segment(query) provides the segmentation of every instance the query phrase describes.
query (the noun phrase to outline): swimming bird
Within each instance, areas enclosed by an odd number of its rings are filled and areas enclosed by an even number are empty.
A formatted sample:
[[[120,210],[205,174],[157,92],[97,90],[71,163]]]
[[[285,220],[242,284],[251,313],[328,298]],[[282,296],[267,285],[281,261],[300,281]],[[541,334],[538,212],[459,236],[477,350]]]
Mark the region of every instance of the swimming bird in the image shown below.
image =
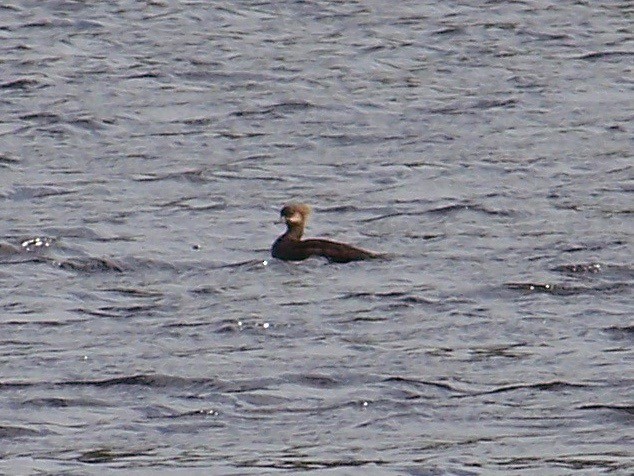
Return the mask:
[[[271,250],[272,257],[288,261],[301,261],[313,256],[318,256],[326,258],[331,262],[340,263],[378,258],[379,254],[343,243],[322,239],[310,239],[302,240],[304,229],[308,218],[311,212],[311,208],[307,204],[291,203],[283,207],[280,213],[281,219],[286,223],[287,229],[273,244]]]

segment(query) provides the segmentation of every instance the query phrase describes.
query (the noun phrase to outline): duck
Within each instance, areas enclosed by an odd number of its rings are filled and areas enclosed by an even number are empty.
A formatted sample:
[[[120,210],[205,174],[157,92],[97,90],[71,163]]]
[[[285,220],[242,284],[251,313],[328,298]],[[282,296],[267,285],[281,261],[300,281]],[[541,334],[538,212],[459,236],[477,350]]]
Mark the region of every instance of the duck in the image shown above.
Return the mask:
[[[301,203],[289,203],[281,209],[280,216],[287,226],[286,232],[277,238],[271,247],[271,255],[275,258],[286,261],[302,261],[314,256],[326,258],[330,263],[345,263],[380,258],[380,254],[344,243],[323,239],[302,239],[307,220],[311,213],[311,206]]]

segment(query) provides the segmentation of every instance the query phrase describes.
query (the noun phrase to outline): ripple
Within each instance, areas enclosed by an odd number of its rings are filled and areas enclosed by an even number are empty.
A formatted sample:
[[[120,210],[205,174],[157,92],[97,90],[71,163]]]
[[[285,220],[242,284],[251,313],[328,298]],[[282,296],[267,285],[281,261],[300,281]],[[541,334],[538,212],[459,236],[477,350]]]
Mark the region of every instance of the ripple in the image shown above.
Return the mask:
[[[634,340],[634,325],[626,325],[622,326],[611,326],[604,329],[608,333],[614,338],[624,340],[630,340],[630,341]]]
[[[513,290],[523,291],[527,293],[543,293],[562,296],[589,294],[616,294],[625,293],[632,288],[628,283],[620,283],[598,284],[594,286],[582,286],[557,283],[513,282],[515,283],[505,283],[507,288]]]
[[[15,189],[7,195],[7,198],[16,201],[26,201],[35,199],[75,194],[77,191],[65,189],[58,187],[53,187],[41,186],[39,187],[19,187]]]
[[[39,436],[44,436],[47,432],[43,432],[24,427],[18,426],[0,426],[0,440],[5,439],[17,438]]]
[[[569,274],[593,274],[602,272],[602,265],[599,263],[584,263],[582,264],[569,264],[557,266],[551,269],[554,271],[557,271]]]
[[[575,57],[575,59],[586,60],[609,59],[615,57],[623,57],[634,56],[634,51],[621,51],[616,50],[612,51],[599,51],[586,53]]]
[[[579,407],[580,409],[587,410],[603,409],[608,410],[614,411],[615,413],[623,415],[627,417],[634,417],[634,405],[618,405],[596,404],[587,404]]]
[[[76,460],[83,463],[98,464],[106,463],[124,460],[130,458],[134,458],[140,456],[148,456],[152,454],[152,450],[124,451],[119,451],[108,448],[99,448],[90,450],[83,452],[75,458]]]
[[[123,272],[126,268],[121,264],[112,259],[89,257],[91,258],[76,258],[61,260],[51,260],[52,264],[62,269],[67,270],[84,273],[109,272]]]
[[[562,381],[553,381],[549,382],[525,383],[501,386],[496,388],[480,392],[471,393],[469,396],[476,396],[503,393],[514,392],[520,390],[528,390],[533,389],[543,391],[557,391],[555,392],[564,391],[570,389],[576,389],[597,387],[599,385],[593,384],[588,384],[574,383]]]

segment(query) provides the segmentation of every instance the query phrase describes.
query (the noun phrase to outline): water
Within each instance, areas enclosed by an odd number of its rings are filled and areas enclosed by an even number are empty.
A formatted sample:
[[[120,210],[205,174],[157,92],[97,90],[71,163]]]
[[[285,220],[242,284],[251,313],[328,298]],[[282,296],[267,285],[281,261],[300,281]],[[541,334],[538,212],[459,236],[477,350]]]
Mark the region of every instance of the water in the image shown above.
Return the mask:
[[[0,6],[0,237],[0,472],[4,474],[157,474],[484,474],[630,474],[634,469],[632,449],[632,136],[632,11],[631,2],[170,2],[44,2],[24,0]],[[316,260],[291,265],[270,259],[269,247],[283,227],[275,221],[283,203],[295,199],[315,207],[307,235],[329,237],[391,254],[391,260],[332,265]]]

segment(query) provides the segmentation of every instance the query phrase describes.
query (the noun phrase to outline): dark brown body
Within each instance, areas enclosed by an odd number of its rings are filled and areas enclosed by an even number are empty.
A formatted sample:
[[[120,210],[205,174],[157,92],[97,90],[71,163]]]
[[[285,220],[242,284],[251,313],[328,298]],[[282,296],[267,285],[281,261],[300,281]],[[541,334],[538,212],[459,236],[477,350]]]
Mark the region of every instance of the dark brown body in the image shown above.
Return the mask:
[[[343,243],[322,239],[313,239],[301,240],[307,218],[311,210],[307,205],[297,204],[286,205],[282,210],[281,215],[287,226],[287,231],[274,242],[271,251],[272,256],[281,260],[294,261],[300,261],[313,256],[323,257],[332,262],[341,263],[378,258],[378,254]]]

